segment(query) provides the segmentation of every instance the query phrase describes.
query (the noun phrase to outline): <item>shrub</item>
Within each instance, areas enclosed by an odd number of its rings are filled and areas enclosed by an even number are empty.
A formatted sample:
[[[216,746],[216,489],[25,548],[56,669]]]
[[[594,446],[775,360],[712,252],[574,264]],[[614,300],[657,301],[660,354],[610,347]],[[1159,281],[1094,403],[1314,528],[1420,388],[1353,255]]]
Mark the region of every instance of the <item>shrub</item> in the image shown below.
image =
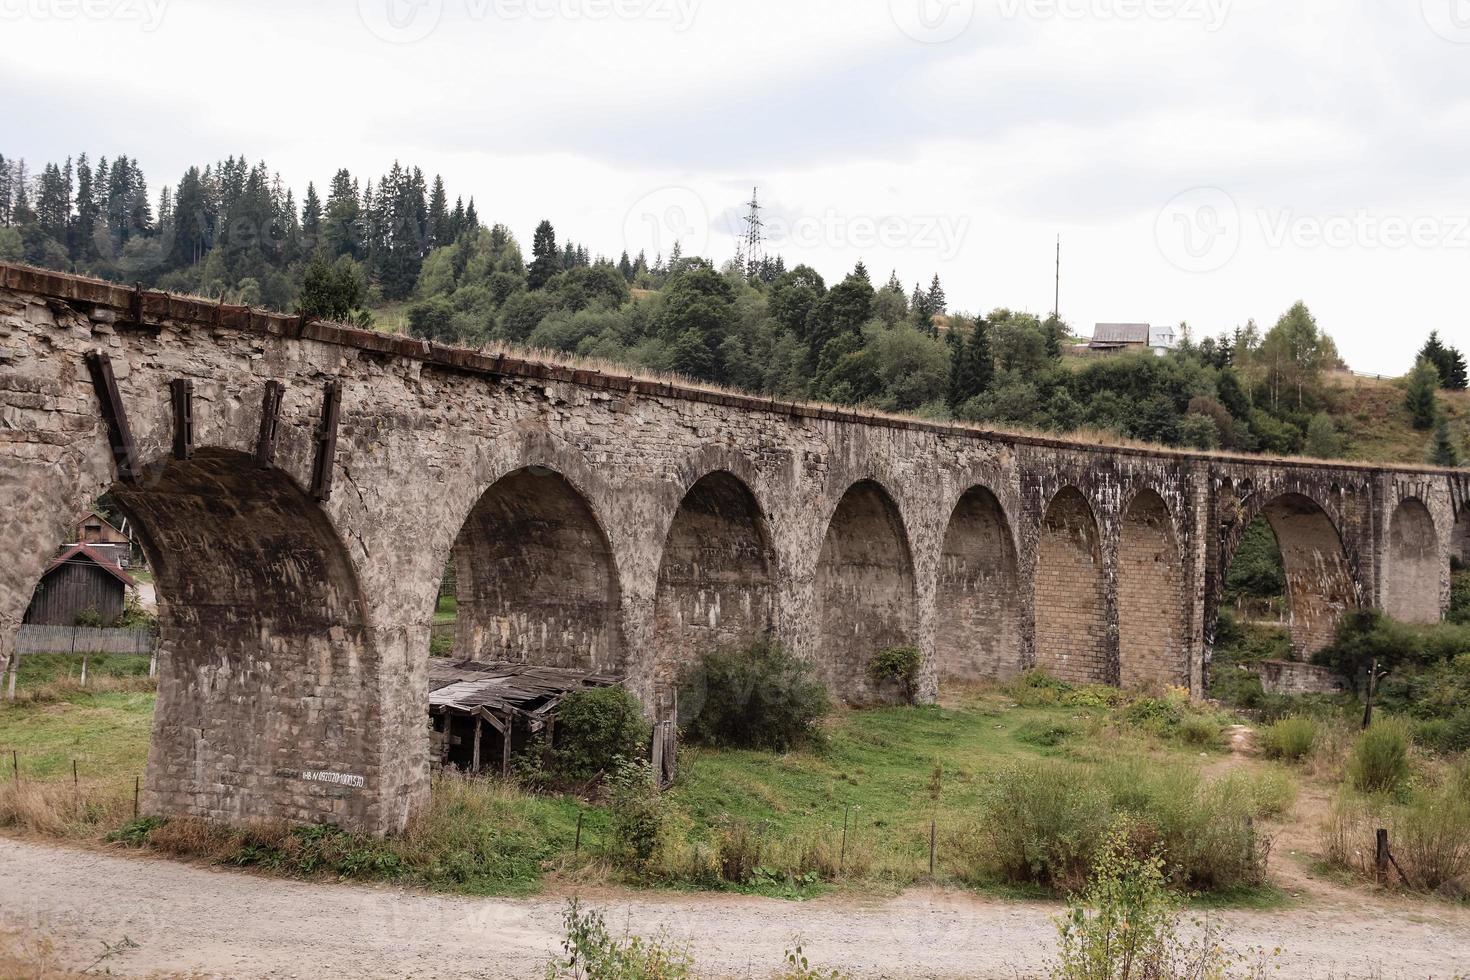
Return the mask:
[[[555,769],[565,778],[585,780],[612,769],[619,759],[633,759],[643,755],[649,743],[651,726],[644,720],[640,703],[632,693],[619,686],[572,691],[559,705],[556,720]]]
[[[1222,733],[1221,724],[1212,717],[1196,714],[1190,714],[1183,717],[1174,732],[1176,737],[1187,744],[1202,748],[1220,748]]]
[[[811,676],[811,667],[772,640],[760,640],[742,649],[707,653],[685,679],[680,692],[681,723],[689,740],[717,746],[742,747],[784,751],[817,737],[819,721],[830,710],[831,702],[826,688]]]
[[[613,859],[622,865],[643,871],[658,848],[663,831],[665,812],[662,798],[655,783],[651,762],[641,759],[621,761],[608,781],[608,797],[611,819]]]
[[[1038,668],[1027,672],[1006,688],[1008,692],[1020,706],[1031,707],[1054,706],[1065,702],[1074,690],[1071,685],[1050,675]]]
[[[1268,841],[1254,833],[1252,818],[1282,811],[1291,804],[1292,786],[1279,775],[1261,780],[1237,773],[1206,783],[1192,766],[1159,765],[1157,760],[1141,757],[1119,759],[1092,770],[1069,763],[1035,761],[1013,765],[996,773],[982,793],[980,816],[954,841],[963,879],[979,882],[990,880],[1041,885],[1054,891],[1067,891],[1083,885],[1111,828],[1123,826],[1136,853],[1158,853],[1172,883],[1178,887],[1222,888],[1263,883]]]
[[[762,842],[760,837],[748,823],[742,820],[732,820],[718,830],[715,839],[720,880],[735,884],[745,884],[751,880],[762,859]]]
[[[1108,830],[1110,811],[1106,793],[1080,767],[1060,763],[1020,762],[997,771],[983,791],[979,822],[959,845],[968,869],[961,876],[977,882],[992,874],[1009,883],[1036,883],[1062,892],[1083,884],[1091,861]]]
[[[1348,774],[1352,786],[1359,791],[1369,793],[1393,792],[1403,786],[1408,776],[1408,751],[1411,734],[1410,726],[1404,721],[1393,718],[1382,718],[1361,734],[1353,746],[1348,759]]]
[[[1394,855],[1409,875],[1412,887],[1430,891],[1470,873],[1470,797],[1453,778],[1446,785],[1416,794],[1413,800],[1395,816],[1392,832]]]
[[[584,911],[574,897],[563,914],[565,933],[562,945],[565,956],[549,963],[544,976],[549,980],[678,980],[692,976],[692,964],[686,951],[671,948],[664,936],[653,939],[636,936],[614,937],[609,933],[602,915],[594,910]]]
[[[877,653],[868,661],[867,674],[876,686],[888,682],[895,682],[901,687],[905,700],[910,703],[914,702],[919,671],[922,663],[922,653],[915,647],[891,647]]]
[[[1208,977],[1222,980],[1231,975],[1233,962],[1245,959],[1231,954],[1207,927],[1203,937],[1191,943],[1179,938],[1182,900],[1168,889],[1162,859],[1156,852],[1140,857],[1125,828],[1115,829],[1101,851],[1084,893],[1070,900],[1067,913],[1056,920],[1059,934],[1057,956],[1050,973],[1052,980],[1100,980],[1118,978]],[[1244,976],[1263,976],[1266,970],[1246,968]]]
[[[1310,718],[1295,716],[1280,720],[1261,729],[1258,736],[1260,747],[1267,757],[1292,762],[1302,761],[1311,753],[1318,736],[1318,724]]]

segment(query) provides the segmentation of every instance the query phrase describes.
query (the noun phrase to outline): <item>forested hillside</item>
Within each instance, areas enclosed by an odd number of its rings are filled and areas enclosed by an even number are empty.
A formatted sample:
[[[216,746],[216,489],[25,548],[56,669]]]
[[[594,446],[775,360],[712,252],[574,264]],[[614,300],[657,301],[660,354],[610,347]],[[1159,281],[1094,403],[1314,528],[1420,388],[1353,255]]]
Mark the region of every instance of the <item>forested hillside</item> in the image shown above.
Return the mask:
[[[605,256],[562,236],[545,220],[533,231],[529,258],[511,228],[481,219],[473,198],[451,197],[441,180],[397,163],[375,181],[339,169],[322,191],[310,183],[300,201],[268,166],[234,158],[190,170],[152,198],[143,171],[127,156],[90,161],[86,154],[33,171],[21,160],[0,158],[0,258],[246,304],[394,329],[448,343],[525,345],[792,399],[811,399],[946,419],[1059,432],[1080,430],[1172,446],[1457,465],[1465,447],[1464,407],[1454,394],[1466,387],[1465,359],[1431,335],[1414,373],[1399,383],[1347,382],[1335,345],[1304,303],[1297,303],[1266,330],[1252,321],[1224,334],[1195,340],[1185,325],[1179,349],[1166,356],[1067,357],[1071,325],[999,305],[987,312],[951,310],[938,276],[909,290],[894,269],[880,284],[861,263],[832,282],[806,264],[788,269],[778,256],[750,266],[682,254]]]

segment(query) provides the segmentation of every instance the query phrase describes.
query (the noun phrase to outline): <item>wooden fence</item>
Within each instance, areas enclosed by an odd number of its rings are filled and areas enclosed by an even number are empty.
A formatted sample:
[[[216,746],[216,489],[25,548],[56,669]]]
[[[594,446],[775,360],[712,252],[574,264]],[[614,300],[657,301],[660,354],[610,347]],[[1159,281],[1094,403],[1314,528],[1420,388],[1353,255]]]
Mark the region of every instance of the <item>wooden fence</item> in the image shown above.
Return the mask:
[[[158,639],[152,631],[147,630],[26,624],[19,631],[16,650],[19,654],[62,653],[117,654],[152,655]]]

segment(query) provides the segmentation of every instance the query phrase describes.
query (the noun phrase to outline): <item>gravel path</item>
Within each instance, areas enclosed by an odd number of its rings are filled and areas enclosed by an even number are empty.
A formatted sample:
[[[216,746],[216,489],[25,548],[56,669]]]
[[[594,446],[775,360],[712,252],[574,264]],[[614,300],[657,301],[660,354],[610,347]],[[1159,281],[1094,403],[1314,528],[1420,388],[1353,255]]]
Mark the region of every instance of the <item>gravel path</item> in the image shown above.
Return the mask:
[[[290,881],[195,866],[145,856],[116,854],[0,838],[0,927],[52,938],[76,968],[94,960],[103,942],[117,943],[125,936],[140,946],[104,963],[117,975],[176,972],[225,977],[538,977],[558,944],[563,894],[520,900],[444,897],[403,890]],[[1043,969],[1053,937],[1054,906],[992,901],[950,891],[913,890],[891,899],[860,901],[845,896],[800,903],[722,895],[642,894],[588,889],[583,901],[603,910],[611,927],[653,934],[662,926],[677,943],[687,943],[705,977],[767,977],[780,965],[782,950],[799,936],[812,961],[867,977],[1028,977]],[[1283,948],[1276,977],[1470,977],[1470,910],[1433,904],[1365,904],[1357,902],[1278,913],[1231,912],[1220,915],[1234,947]]]

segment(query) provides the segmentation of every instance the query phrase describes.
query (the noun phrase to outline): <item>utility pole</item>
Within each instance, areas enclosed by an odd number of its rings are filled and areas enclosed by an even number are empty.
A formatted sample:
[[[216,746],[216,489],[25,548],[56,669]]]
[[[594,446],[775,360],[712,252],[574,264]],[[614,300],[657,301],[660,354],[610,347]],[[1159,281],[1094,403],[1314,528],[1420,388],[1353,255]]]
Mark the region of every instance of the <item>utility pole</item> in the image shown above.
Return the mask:
[[[1060,322],[1059,311],[1060,279],[1060,234],[1057,238],[1056,255],[1056,273],[1053,318],[1057,321]]]

